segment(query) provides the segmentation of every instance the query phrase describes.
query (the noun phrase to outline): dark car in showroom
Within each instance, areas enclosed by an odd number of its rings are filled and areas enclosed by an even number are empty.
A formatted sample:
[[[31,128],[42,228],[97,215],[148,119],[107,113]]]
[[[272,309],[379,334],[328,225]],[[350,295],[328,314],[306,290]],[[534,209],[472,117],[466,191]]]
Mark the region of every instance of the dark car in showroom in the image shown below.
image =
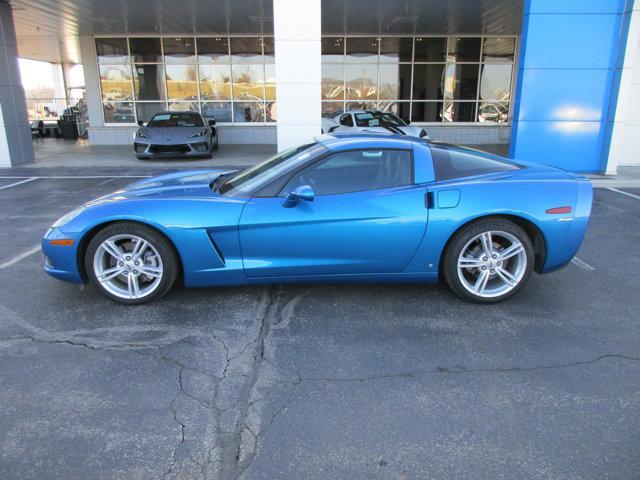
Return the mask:
[[[200,113],[191,111],[168,111],[156,113],[146,125],[140,125],[134,136],[134,149],[138,159],[188,157],[203,157],[212,158],[214,150],[219,146],[215,119],[204,120]]]

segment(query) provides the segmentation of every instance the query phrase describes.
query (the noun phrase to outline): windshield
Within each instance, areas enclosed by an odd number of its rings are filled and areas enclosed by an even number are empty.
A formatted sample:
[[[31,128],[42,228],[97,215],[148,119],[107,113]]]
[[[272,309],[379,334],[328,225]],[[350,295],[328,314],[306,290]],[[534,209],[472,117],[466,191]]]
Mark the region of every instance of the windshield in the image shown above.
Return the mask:
[[[246,196],[261,189],[270,182],[286,172],[294,168],[298,165],[315,156],[327,148],[318,143],[311,143],[283,151],[261,163],[240,172],[225,180],[219,188],[219,192],[223,195],[232,196]]]
[[[355,113],[356,126],[361,127],[370,127],[379,125],[379,121],[370,113]]]
[[[149,122],[147,126],[150,127],[164,128],[177,127],[203,127],[204,125],[202,118],[198,113],[192,113],[186,112],[184,113],[166,113],[156,114]]]
[[[392,113],[386,112],[373,112],[372,115],[382,123],[390,124],[396,126],[404,126],[407,124],[401,119]]]

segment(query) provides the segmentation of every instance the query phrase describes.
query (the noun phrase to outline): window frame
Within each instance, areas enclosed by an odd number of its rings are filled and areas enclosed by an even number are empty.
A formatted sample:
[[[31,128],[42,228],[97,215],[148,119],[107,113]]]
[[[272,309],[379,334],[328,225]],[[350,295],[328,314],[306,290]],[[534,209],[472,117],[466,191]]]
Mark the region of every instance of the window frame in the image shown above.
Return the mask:
[[[328,194],[319,194],[315,193],[314,196],[319,197],[324,197],[357,193],[379,191],[415,186],[415,169],[414,152],[412,147],[406,148],[392,148],[388,147],[378,148],[371,147],[369,148],[352,148],[335,151],[329,151],[317,158],[313,159],[297,168],[281,178],[275,179],[273,183],[284,181],[281,185],[276,194],[271,196],[274,198],[285,198],[290,192],[283,193],[285,188],[294,177],[304,170],[308,169],[321,162],[323,162],[332,156],[338,154],[349,152],[380,151],[400,151],[409,153],[410,169],[410,183],[405,185],[379,188],[373,188],[365,190],[359,190]]]

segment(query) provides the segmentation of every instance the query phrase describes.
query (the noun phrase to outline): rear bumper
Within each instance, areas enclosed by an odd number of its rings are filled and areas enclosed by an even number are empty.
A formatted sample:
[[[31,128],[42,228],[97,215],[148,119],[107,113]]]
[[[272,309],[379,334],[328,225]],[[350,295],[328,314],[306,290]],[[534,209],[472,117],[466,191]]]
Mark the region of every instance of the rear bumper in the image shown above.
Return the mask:
[[[49,240],[60,239],[67,239],[72,238],[70,235],[64,234],[57,228],[50,228],[45,234],[42,240],[42,251],[44,255],[44,269],[47,274],[57,279],[76,284],[83,284],[84,280],[79,269],[77,255],[79,239],[74,238],[74,244],[70,246],[51,245]]]

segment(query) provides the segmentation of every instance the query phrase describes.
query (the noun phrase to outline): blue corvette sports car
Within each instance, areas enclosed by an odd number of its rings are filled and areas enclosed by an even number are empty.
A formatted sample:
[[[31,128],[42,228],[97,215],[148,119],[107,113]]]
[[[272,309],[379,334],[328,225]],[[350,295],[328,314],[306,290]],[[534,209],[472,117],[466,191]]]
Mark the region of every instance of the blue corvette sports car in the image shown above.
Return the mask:
[[[519,291],[533,272],[546,273],[566,265],[575,254],[584,235],[592,203],[592,186],[586,178],[544,165],[518,162],[464,148],[396,135],[335,133],[318,137],[314,142],[283,152],[245,171],[204,170],[172,173],[143,180],[87,204],[59,219],[46,233],[42,242],[46,272],[57,278],[76,283],[91,281],[106,297],[125,304],[141,304],[164,295],[180,276],[187,286],[204,286],[296,282],[435,282],[441,277],[455,293],[467,300],[488,303],[504,300]]]

